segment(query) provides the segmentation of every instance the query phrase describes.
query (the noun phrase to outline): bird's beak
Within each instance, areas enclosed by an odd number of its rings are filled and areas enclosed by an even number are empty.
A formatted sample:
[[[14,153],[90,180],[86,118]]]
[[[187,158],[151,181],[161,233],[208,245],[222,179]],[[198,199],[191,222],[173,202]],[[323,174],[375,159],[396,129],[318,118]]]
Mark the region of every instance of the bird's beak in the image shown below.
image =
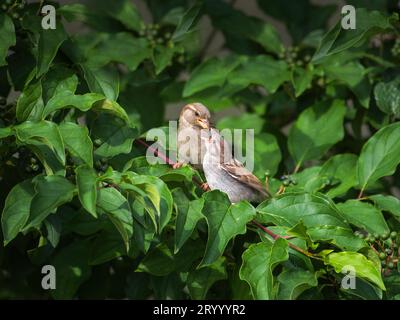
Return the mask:
[[[199,118],[197,119],[196,120],[196,124],[200,127],[204,129],[209,129],[209,121],[205,119]]]

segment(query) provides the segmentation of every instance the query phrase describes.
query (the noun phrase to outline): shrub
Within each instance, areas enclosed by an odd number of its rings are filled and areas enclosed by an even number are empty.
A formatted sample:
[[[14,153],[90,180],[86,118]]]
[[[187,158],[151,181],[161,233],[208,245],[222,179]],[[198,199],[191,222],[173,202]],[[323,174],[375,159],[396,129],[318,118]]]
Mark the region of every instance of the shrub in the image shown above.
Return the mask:
[[[0,19],[0,149],[2,225],[0,259],[0,298],[74,298],[273,299],[398,299],[400,294],[398,258],[400,211],[399,189],[400,136],[399,19],[393,1],[349,1],[356,6],[356,30],[343,30],[340,20],[329,30],[326,21],[337,9],[335,5],[317,6],[306,1],[257,1],[260,9],[285,25],[294,45],[286,47],[274,27],[263,20],[248,15],[224,1],[146,1],[154,23],[146,24],[131,1],[92,1],[61,6],[56,3],[56,29],[42,29],[40,4],[14,0],[1,4]],[[192,179],[201,175],[189,166],[174,170],[166,164],[147,164],[144,147],[139,143],[148,129],[165,126],[166,105],[200,101],[215,114],[231,106],[240,106],[241,116],[225,116],[216,123],[217,128],[251,128],[255,130],[255,173],[263,182],[266,178],[273,197],[257,205],[246,202],[231,204],[225,194],[217,190],[204,193]],[[42,290],[43,265],[54,265],[57,275],[56,290]],[[209,57],[208,49],[217,30],[224,35],[223,53]],[[85,27],[77,35],[67,31],[64,26],[76,21]],[[207,15],[212,21],[211,35],[204,35],[201,27]],[[355,288],[346,289],[345,284],[351,284],[353,271],[356,276]]]

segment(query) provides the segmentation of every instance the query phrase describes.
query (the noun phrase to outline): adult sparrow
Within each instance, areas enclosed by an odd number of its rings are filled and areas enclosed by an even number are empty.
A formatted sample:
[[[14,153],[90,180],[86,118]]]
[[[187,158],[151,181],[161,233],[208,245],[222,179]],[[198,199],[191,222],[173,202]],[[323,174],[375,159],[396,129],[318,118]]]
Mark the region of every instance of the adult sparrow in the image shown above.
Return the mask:
[[[210,112],[202,103],[191,103],[184,106],[181,111],[179,119],[177,148],[178,150],[178,161],[174,166],[174,168],[179,168],[185,163],[189,163],[193,165],[194,168],[202,170],[202,161],[204,153],[204,146],[201,137],[201,133],[205,134],[210,128]]]
[[[233,203],[243,200],[247,200],[251,202],[260,202],[265,199],[268,195],[260,181],[240,162],[232,156],[230,150],[226,150],[227,145],[224,140],[216,130],[211,130],[209,137],[202,137],[205,148],[205,154],[203,160],[203,169],[208,185],[211,190],[216,189],[223,191],[228,195],[230,201]]]

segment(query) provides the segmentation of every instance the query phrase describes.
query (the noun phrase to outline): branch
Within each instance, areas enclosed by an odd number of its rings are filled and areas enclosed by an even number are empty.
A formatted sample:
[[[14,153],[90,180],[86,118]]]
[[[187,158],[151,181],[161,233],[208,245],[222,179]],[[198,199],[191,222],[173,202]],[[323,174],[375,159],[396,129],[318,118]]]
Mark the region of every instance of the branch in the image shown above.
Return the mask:
[[[176,162],[175,162],[168,157],[157,149],[151,146],[146,142],[141,139],[136,139],[135,141],[148,149],[152,152],[153,152],[155,156],[160,158],[161,159],[166,163],[172,167]],[[198,177],[194,176],[193,175],[192,180],[200,189],[205,190],[202,188],[203,184],[202,182]]]
[[[146,142],[141,139],[136,139],[135,142],[136,142],[147,148],[154,153],[154,155],[158,157],[167,163],[168,165],[172,166],[176,163],[173,161],[161,152],[157,151],[159,150],[151,146]],[[253,220],[252,224],[256,226],[269,235],[275,240],[279,238],[287,239],[287,237],[284,237],[276,234],[261,224]],[[320,259],[320,258],[307,251],[304,250],[297,246],[292,244],[293,243],[288,242],[289,247],[309,257],[315,258],[316,259]],[[203,183],[195,176],[193,176],[192,181],[199,187],[203,190],[202,187]]]

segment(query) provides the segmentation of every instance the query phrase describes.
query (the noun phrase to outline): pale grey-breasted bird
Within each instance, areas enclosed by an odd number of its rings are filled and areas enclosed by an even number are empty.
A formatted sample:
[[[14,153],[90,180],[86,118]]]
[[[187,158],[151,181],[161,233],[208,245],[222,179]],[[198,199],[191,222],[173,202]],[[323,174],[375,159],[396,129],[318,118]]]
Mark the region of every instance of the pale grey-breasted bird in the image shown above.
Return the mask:
[[[179,120],[177,146],[178,156],[178,161],[174,166],[174,168],[180,168],[184,163],[189,163],[196,169],[202,169],[202,159],[205,152],[201,137],[201,132],[208,132],[210,125],[210,118],[211,116],[209,110],[202,103],[191,103],[184,106],[181,111]]]
[[[260,202],[267,198],[268,195],[263,186],[256,176],[251,173],[243,164],[233,157],[230,150],[226,150],[227,145],[217,130],[210,130],[210,137],[202,137],[205,148],[205,154],[203,160],[203,169],[208,185],[211,190],[217,189],[226,193],[233,204],[242,200],[247,200],[251,202]]]

